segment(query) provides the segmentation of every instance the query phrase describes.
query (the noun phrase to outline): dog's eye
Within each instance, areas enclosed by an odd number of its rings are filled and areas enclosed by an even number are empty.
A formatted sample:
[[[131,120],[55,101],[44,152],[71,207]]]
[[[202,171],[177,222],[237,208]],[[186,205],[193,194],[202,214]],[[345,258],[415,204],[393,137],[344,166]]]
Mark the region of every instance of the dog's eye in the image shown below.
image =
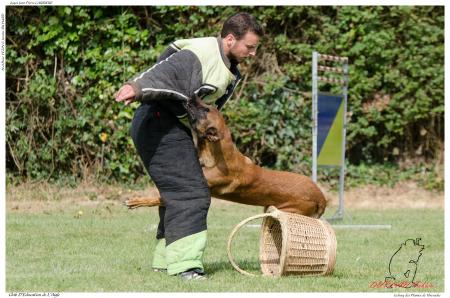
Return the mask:
[[[203,107],[204,112],[208,113],[210,111],[209,108],[205,107],[204,109]]]
[[[216,135],[217,133],[217,129],[214,127],[208,127],[206,131],[206,134],[209,135]]]

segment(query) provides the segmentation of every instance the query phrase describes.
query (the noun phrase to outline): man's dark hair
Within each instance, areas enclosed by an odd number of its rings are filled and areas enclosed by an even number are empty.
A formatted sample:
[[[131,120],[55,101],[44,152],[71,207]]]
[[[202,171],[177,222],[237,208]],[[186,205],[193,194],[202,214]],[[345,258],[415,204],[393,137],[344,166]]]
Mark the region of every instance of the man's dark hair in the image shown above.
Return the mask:
[[[247,13],[241,13],[237,13],[228,18],[224,23],[221,33],[222,38],[226,37],[230,33],[234,35],[237,40],[242,39],[246,33],[250,31],[254,33],[260,37],[264,34],[263,29],[253,16]]]

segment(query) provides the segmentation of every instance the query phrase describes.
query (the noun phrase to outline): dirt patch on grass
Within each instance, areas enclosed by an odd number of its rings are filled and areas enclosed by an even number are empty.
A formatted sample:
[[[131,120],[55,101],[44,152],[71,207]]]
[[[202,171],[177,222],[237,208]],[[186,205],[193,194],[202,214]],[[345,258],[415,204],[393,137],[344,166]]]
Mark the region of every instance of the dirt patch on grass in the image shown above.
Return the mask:
[[[7,186],[6,193],[6,212],[13,212],[38,213],[55,211],[76,210],[82,208],[102,209],[106,208],[108,211],[109,206],[121,205],[126,199],[141,196],[147,196],[156,190],[150,187],[148,189],[134,190],[119,186],[109,185],[81,184],[74,188],[57,186],[44,183],[27,183],[16,186]],[[345,209],[373,209],[377,210],[405,208],[419,209],[424,208],[444,208],[444,193],[427,191],[410,182],[398,183],[395,187],[368,186],[350,189],[345,192]],[[338,193],[324,188],[323,190],[328,200],[329,207],[336,207],[338,203]],[[213,200],[212,206],[226,204],[236,204],[220,200]]]
[[[371,185],[363,187],[350,189],[344,195],[345,209],[376,209],[378,210],[407,208],[411,209],[434,208],[444,208],[444,192],[432,192],[419,187],[413,182],[402,182],[392,188],[383,186],[377,186]],[[338,206],[339,199],[336,191],[332,192],[329,190],[324,190],[328,201],[329,206]]]
[[[7,186],[6,191],[6,210],[9,212],[17,212],[36,213],[58,211],[71,210],[78,209],[82,207],[97,208],[101,206],[120,205],[129,195],[133,197],[134,192],[119,186],[101,185],[86,183],[81,184],[74,188],[68,187],[61,187],[45,183],[27,183],[15,186]]]

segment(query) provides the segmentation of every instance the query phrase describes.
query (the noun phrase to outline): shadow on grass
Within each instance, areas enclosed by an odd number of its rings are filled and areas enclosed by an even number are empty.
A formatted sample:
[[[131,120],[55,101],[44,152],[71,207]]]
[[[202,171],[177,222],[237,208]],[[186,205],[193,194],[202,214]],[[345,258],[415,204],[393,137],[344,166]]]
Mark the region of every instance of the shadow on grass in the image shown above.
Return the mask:
[[[230,264],[232,263],[228,262],[221,261],[219,262],[209,262],[204,264],[205,270],[208,274],[214,274],[224,272],[230,272],[230,270],[235,270],[235,268]],[[254,274],[260,274],[261,271],[259,262],[255,261],[241,261],[237,264],[241,269]]]

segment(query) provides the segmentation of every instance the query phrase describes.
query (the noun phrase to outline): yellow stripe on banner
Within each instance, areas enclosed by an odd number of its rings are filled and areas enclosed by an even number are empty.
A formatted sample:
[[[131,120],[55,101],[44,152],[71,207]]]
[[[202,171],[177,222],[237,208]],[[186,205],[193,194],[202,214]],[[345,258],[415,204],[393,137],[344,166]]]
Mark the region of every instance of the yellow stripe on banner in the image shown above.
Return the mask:
[[[324,143],[318,157],[318,165],[325,165],[340,166],[342,163],[342,146],[343,138],[342,140],[343,120],[343,105],[344,101],[342,101],[338,111],[331,127]]]

